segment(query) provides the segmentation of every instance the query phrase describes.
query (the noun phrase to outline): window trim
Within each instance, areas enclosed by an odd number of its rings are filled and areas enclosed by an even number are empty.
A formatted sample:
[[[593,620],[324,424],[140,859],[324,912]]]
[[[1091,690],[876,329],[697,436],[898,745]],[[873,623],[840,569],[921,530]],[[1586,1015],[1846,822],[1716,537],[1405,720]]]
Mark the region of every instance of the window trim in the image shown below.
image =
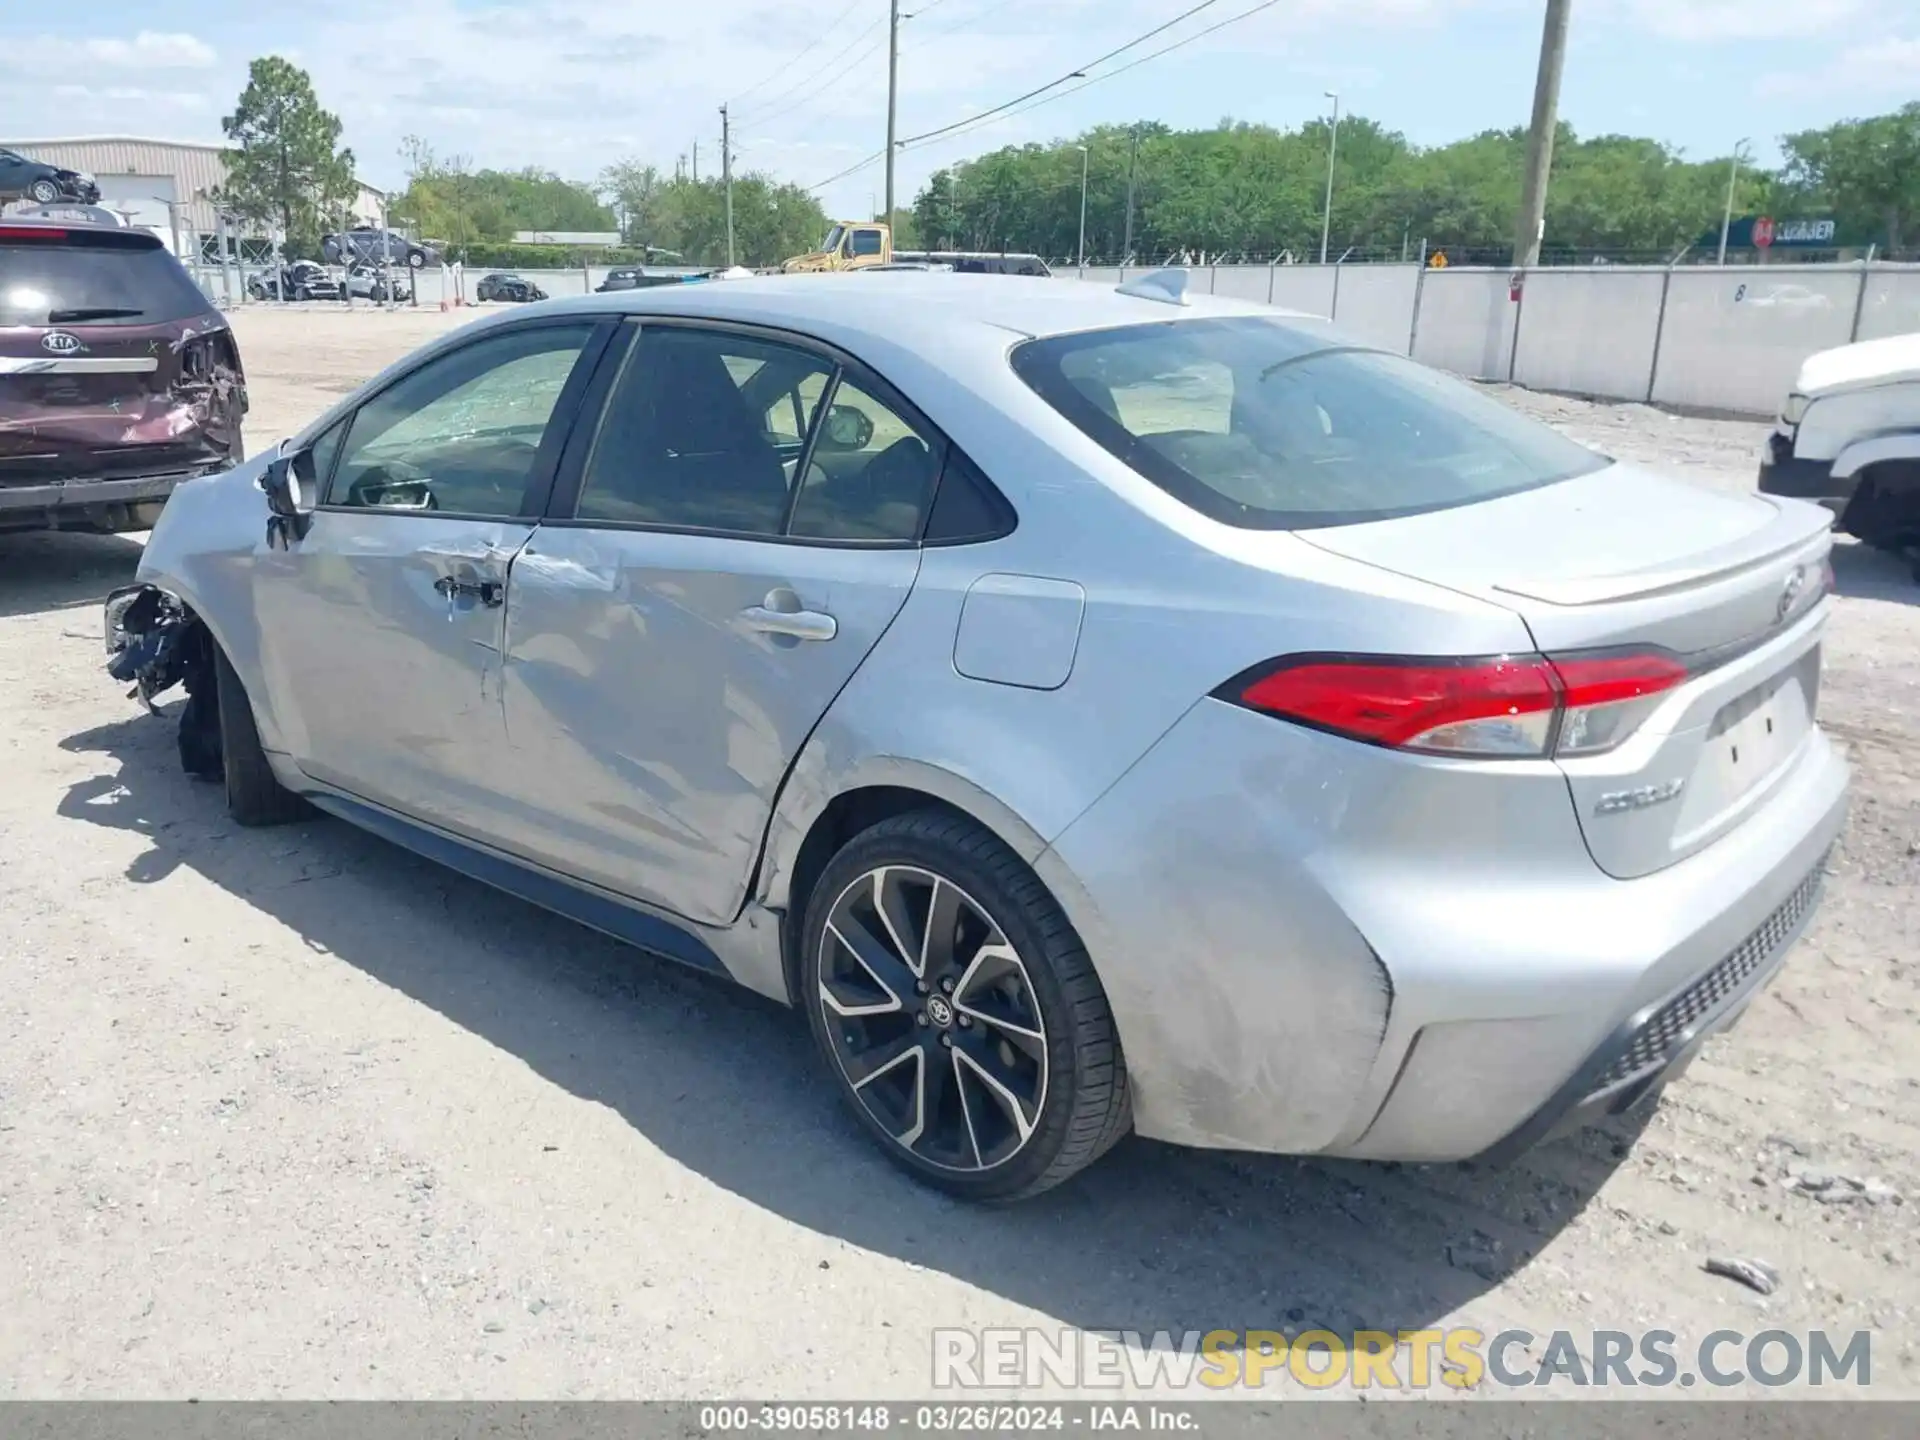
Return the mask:
[[[317,495],[313,513],[341,513],[359,516],[382,515],[395,518],[538,524],[551,495],[558,465],[583,410],[582,399],[618,326],[607,320],[588,320],[588,335],[550,415],[516,515],[440,510],[419,510],[339,504],[325,500],[356,420],[363,409],[433,364],[501,336],[542,329],[580,327],[583,316],[547,316],[501,324],[458,343],[426,352],[317,432],[304,448],[311,450],[336,424],[347,427],[327,476],[316,478]]]
[[[556,472],[541,525],[555,528],[693,535],[760,543],[835,549],[882,550],[944,548],[1005,538],[1018,527],[1018,510],[970,456],[966,459],[1012,519],[1004,531],[990,537],[927,541],[925,535],[953,456],[966,453],[885,377],[857,357],[818,337],[769,325],[697,316],[626,314],[618,334],[604,350],[579,412],[587,423],[576,423]],[[790,493],[780,534],[659,523],[581,518],[577,514],[586,462],[605,422],[608,401],[646,329],[682,329],[725,335],[804,352],[833,367],[795,472],[799,480]],[[788,533],[813,446],[843,379],[848,379],[894,410],[906,422],[940,446],[940,466],[913,538],[897,540],[796,536]]]

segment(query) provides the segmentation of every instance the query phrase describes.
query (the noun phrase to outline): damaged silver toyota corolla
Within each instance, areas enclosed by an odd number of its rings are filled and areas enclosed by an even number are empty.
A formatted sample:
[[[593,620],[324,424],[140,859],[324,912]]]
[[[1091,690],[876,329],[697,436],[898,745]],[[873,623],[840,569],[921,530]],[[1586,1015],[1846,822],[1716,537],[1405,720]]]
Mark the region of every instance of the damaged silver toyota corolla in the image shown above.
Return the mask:
[[[222,780],[233,817],[256,825],[319,808],[566,915],[801,1008],[845,1103],[891,1157],[923,1179],[976,1199],[1028,1195],[1070,1176],[1130,1130],[1189,1145],[1426,1161],[1509,1154],[1561,1128],[1648,1102],[1769,980],[1814,910],[1825,855],[1844,819],[1847,770],[1814,719],[1829,587],[1827,514],[1795,500],[1715,494],[1611,461],[1408,359],[1355,345],[1319,321],[1186,292],[1176,271],[1121,286],[923,272],[864,287],[782,276],[565,299],[465,327],[394,367],[266,458],[177,490],[108,621],[113,672],[146,700],[183,684],[182,762]]]

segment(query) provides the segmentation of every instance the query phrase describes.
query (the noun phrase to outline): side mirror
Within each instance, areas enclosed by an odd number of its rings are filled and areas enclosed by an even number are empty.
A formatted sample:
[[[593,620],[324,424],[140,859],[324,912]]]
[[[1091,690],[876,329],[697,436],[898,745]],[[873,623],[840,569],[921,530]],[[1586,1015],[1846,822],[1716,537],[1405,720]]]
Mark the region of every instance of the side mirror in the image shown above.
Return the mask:
[[[861,409],[848,405],[832,405],[827,413],[819,443],[827,450],[837,452],[862,451],[871,440],[874,432],[874,422]]]
[[[281,452],[268,464],[259,481],[270,511],[269,544],[285,549],[291,540],[303,538],[309,529],[316,500],[315,468],[311,450],[290,450],[283,444]]]

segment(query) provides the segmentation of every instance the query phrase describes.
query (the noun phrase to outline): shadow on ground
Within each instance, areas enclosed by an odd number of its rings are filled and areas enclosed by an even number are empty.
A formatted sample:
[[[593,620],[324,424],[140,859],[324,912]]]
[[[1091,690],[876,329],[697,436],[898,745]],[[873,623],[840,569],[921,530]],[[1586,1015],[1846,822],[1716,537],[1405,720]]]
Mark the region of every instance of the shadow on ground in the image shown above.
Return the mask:
[[[227,820],[219,788],[192,782],[178,770],[172,715],[134,718],[68,737],[64,749],[118,761],[72,787],[59,808],[65,817],[145,835],[151,846],[128,868],[131,882],[156,882],[184,865],[291,927],[310,945],[429,1006],[584,1100],[611,1108],[666,1153],[721,1186],[800,1225],[952,1276],[1079,1327],[1179,1331],[1228,1327],[1417,1329],[1466,1304],[1527,1261],[1585,1206],[1625,1154],[1635,1131],[1590,1132],[1539,1150],[1509,1170],[1401,1167],[1189,1152],[1131,1139],[1075,1182],[1021,1206],[984,1209],[946,1200],[892,1170],[838,1105],[798,1016],[741,990],[641,954],[328,819],[270,832],[238,830]]]
[[[141,543],[127,536],[69,532],[0,533],[0,618],[97,605],[112,588],[131,582],[141,554]]]
[[[1851,540],[1838,538],[1831,553],[1838,594],[1844,597],[1888,601],[1911,605],[1920,603],[1920,559],[1910,559]]]

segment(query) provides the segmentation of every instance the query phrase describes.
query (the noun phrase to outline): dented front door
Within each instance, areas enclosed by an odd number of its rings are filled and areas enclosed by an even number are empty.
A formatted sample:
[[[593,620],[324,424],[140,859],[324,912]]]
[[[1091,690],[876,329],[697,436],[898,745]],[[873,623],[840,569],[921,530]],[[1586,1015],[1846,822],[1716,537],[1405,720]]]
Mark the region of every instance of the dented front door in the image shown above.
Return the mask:
[[[587,347],[602,335],[588,321],[564,319],[494,329],[434,356],[373,395],[309,449],[319,505],[305,534],[276,549],[263,538],[254,570],[270,699],[298,766],[323,783],[434,825],[484,839],[495,834],[504,736],[500,672],[509,566],[530,537],[585,374],[592,369]]]
[[[321,511],[306,535],[283,552],[263,545],[255,563],[267,683],[299,767],[323,783],[445,828],[483,837],[490,829],[504,737],[499,688],[507,565],[533,532],[524,521],[450,519],[369,509]]]

